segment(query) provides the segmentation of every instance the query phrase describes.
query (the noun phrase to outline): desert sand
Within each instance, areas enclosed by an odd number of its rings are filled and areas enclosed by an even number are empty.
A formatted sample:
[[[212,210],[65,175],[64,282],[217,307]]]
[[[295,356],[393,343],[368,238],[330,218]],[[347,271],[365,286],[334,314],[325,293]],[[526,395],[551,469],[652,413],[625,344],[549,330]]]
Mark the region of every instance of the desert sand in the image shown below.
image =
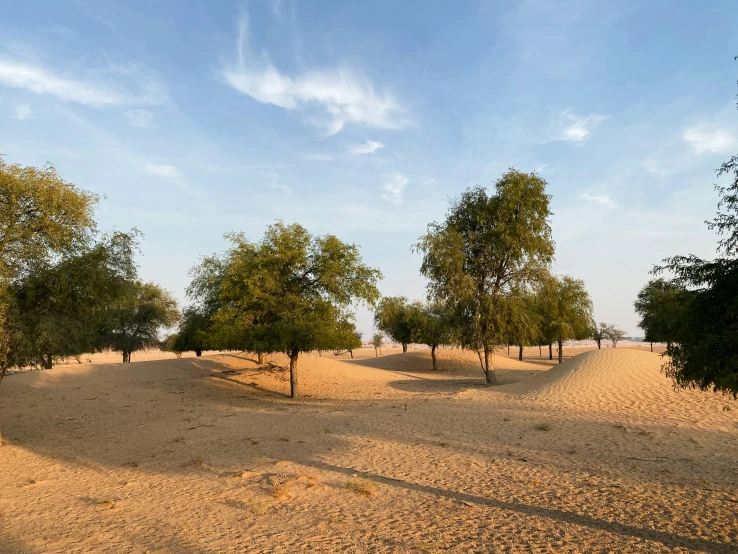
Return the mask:
[[[429,350],[386,348],[378,359],[370,349],[360,350],[355,360],[329,354],[300,356],[300,386],[305,398],[290,400],[288,374],[278,369],[260,369],[249,355],[230,353],[178,359],[142,354],[126,365],[99,358],[46,371],[10,375],[0,386],[0,427],[5,443],[0,452],[0,553],[131,552],[192,553],[215,552],[738,552],[738,401],[699,390],[676,391],[660,371],[661,357],[644,349],[567,348],[568,359],[559,367],[528,348],[523,363],[500,354],[494,358],[501,386],[486,387],[475,355],[453,349],[440,350],[440,372],[431,370]],[[270,360],[285,366],[286,359],[278,354]]]

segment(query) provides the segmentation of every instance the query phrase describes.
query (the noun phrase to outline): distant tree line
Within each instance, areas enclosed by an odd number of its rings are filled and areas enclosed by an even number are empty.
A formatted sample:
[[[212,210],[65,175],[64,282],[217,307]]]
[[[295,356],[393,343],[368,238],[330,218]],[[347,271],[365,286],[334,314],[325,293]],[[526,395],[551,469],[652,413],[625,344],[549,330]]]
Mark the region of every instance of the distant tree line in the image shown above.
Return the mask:
[[[59,360],[101,350],[119,351],[126,363],[133,352],[158,345],[158,333],[163,328],[175,324],[179,316],[176,303],[169,293],[154,283],[143,283],[138,276],[134,258],[140,236],[136,231],[104,233],[98,230],[93,216],[98,197],[64,181],[51,165],[39,168],[7,164],[0,156],[0,381],[10,367],[35,367],[50,368]]]

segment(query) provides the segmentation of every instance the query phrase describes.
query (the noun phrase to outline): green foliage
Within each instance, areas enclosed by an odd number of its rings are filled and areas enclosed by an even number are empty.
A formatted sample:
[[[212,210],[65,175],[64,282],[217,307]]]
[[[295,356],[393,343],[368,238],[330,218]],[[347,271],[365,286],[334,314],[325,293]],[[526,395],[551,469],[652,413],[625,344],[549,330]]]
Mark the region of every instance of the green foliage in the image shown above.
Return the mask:
[[[10,351],[11,364],[18,366],[37,365],[51,369],[54,358],[64,358],[94,351],[99,332],[109,305],[123,294],[136,272],[133,256],[136,246],[136,234],[114,233],[89,246],[81,245],[73,252],[67,252],[57,261],[38,260],[29,274],[15,279],[10,287],[18,312],[16,327],[22,337]]]
[[[437,369],[436,351],[438,347],[453,344],[456,340],[456,332],[453,315],[447,307],[440,302],[436,301],[424,305],[417,302],[410,307],[415,313],[414,318],[416,322],[412,342],[428,345],[431,349],[433,369]]]
[[[505,344],[507,332],[507,319],[504,304],[514,287],[523,287],[538,280],[553,260],[554,248],[550,225],[550,197],[545,191],[546,181],[534,173],[529,174],[511,169],[497,180],[494,194],[489,195],[484,187],[477,187],[466,190],[452,205],[444,222],[430,224],[426,234],[415,247],[424,255],[421,272],[429,281],[429,296],[447,304],[454,312],[461,331],[459,339],[463,347],[484,352],[484,369],[487,382],[494,383],[496,379],[489,362],[489,356],[495,345]]]
[[[610,327],[608,323],[602,322],[598,324],[593,321],[592,326],[590,332],[590,337],[597,343],[598,349],[601,349],[601,342],[608,339],[607,333]]]
[[[372,338],[372,345],[375,349],[375,358],[381,350],[384,343],[384,339],[385,335],[381,332],[375,332]]]
[[[132,353],[140,350],[159,346],[159,331],[177,324],[179,317],[177,303],[170,293],[155,284],[138,281],[126,281],[124,292],[113,301],[105,311],[101,332],[98,339],[98,348],[109,349],[122,353],[124,362],[129,362]]]
[[[291,396],[298,397],[297,362],[299,353],[332,347],[329,339],[345,317],[344,310],[357,300],[373,305],[380,297],[375,283],[382,277],[379,271],[368,267],[363,263],[356,246],[343,243],[333,235],[315,237],[299,224],[286,225],[280,222],[269,227],[260,243],[252,243],[240,234],[228,235],[233,245],[224,256],[206,258],[193,272],[193,281],[188,292],[206,313],[212,313],[214,338],[220,346],[255,352],[286,352],[291,358]]]
[[[609,325],[606,330],[605,337],[612,342],[613,349],[618,345],[616,344],[626,336],[625,332],[614,325]]]
[[[567,276],[557,277],[549,276],[541,281],[540,288],[538,292],[543,334],[547,340],[558,343],[559,351],[559,363],[563,362],[563,342],[570,339],[582,340],[591,336],[593,317],[593,309],[591,300],[587,292],[583,281]]]
[[[95,195],[81,190],[60,178],[51,164],[41,168],[7,164],[0,156],[0,279],[8,279],[29,270],[29,266],[43,260],[48,260],[51,254],[58,254],[82,242],[95,227],[93,212],[97,199]]]
[[[416,318],[417,314],[417,310],[413,310],[405,297],[383,297],[377,307],[374,318],[376,327],[383,332],[393,341],[401,344],[404,352],[407,350],[407,345],[413,341],[413,335],[416,329],[417,323]]]
[[[683,332],[681,328],[684,318],[684,312],[687,305],[687,295],[685,289],[661,278],[649,281],[640,291],[634,305],[636,311],[641,318],[637,326],[645,331],[645,342],[663,342],[668,344],[679,341]]]
[[[183,310],[177,333],[169,337],[170,341],[166,343],[165,348],[174,352],[186,352],[191,351],[195,352],[197,356],[201,355],[203,351],[213,349],[212,345],[214,341],[211,335],[212,320],[209,315],[201,311],[195,306],[191,306]]]

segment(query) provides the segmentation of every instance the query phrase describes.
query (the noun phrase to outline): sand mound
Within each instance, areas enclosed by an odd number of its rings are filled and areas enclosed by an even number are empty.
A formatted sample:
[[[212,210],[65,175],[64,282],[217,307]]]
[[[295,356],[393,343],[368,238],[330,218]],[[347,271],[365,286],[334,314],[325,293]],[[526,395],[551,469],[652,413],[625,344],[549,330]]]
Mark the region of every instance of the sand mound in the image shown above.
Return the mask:
[[[706,426],[713,428],[732,428],[735,419],[730,414],[738,409],[738,402],[726,396],[697,390],[675,390],[672,381],[661,373],[663,359],[657,354],[638,350],[624,349],[604,349],[581,354],[545,372],[515,383],[494,387],[493,391],[533,402],[537,405],[563,410],[602,414],[625,413],[637,419],[657,419],[677,425]],[[464,397],[480,398],[485,395],[485,391],[468,391]]]

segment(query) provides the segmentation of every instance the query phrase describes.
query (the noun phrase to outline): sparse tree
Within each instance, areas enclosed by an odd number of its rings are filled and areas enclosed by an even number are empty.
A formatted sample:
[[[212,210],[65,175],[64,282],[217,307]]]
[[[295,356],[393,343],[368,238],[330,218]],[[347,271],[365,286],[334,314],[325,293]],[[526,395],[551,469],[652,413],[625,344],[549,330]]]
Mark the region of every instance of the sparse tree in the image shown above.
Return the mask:
[[[587,292],[583,281],[574,279],[568,275],[560,277],[549,277],[543,281],[541,293],[544,299],[544,326],[558,345],[558,362],[563,363],[563,342],[570,339],[581,340],[590,336],[592,316],[592,302]]]
[[[372,344],[375,350],[375,358],[378,357],[378,354],[381,353],[381,348],[383,345],[384,338],[384,334],[380,332],[375,332],[372,339]]]
[[[199,310],[197,306],[191,306],[183,310],[177,333],[173,337],[173,341],[167,346],[172,348],[173,352],[194,352],[197,357],[201,356],[203,351],[212,349],[211,329],[212,323],[210,316],[206,313]]]
[[[534,173],[525,173],[511,169],[496,182],[494,193],[490,195],[483,186],[469,189],[453,202],[444,223],[432,223],[416,247],[424,256],[420,273],[429,279],[429,296],[448,305],[461,325],[459,339],[463,347],[477,351],[488,384],[496,384],[496,378],[490,358],[496,345],[504,344],[506,333],[503,302],[514,286],[524,286],[538,280],[553,260],[554,248],[550,225],[550,197],[545,191],[546,181]]]
[[[607,340],[607,334],[610,327],[607,323],[601,322],[598,324],[593,321],[592,326],[590,333],[591,338],[595,341],[599,349],[601,349],[601,344],[602,340]]]
[[[668,346],[677,341],[682,333],[681,326],[684,320],[684,311],[686,304],[685,289],[663,279],[655,279],[648,282],[640,291],[634,305],[636,311],[641,318],[638,325],[645,333],[644,340],[651,343],[656,342],[663,342]]]
[[[412,342],[413,334],[417,325],[415,318],[416,313],[412,310],[407,298],[401,296],[397,297],[385,297],[381,299],[376,309],[374,318],[376,327],[394,342],[401,344],[403,352],[407,352],[408,343]]]
[[[413,337],[413,342],[425,344],[431,348],[432,365],[434,370],[438,370],[437,363],[437,349],[442,346],[448,345],[453,343],[455,339],[455,334],[453,324],[453,317],[448,308],[439,302],[432,302],[424,306],[418,302],[413,304],[413,309],[416,313],[415,318],[417,322]]]
[[[625,338],[625,332],[613,325],[609,325],[606,331],[605,338],[612,342],[612,347],[616,348],[618,342],[624,338]]]
[[[122,353],[122,359],[124,363],[130,362],[132,353],[148,348],[159,346],[160,342],[159,334],[161,330],[175,325],[179,317],[177,303],[169,292],[155,284],[135,281],[128,284],[127,291],[108,308],[102,325],[103,329],[99,339],[99,347],[103,349],[107,348]]]
[[[508,343],[519,347],[518,360],[523,361],[524,347],[535,343],[541,332],[541,316],[537,313],[535,304],[536,298],[532,292],[521,287],[516,287],[509,296],[501,304],[505,314]]]
[[[366,266],[362,261],[357,246],[344,243],[332,235],[315,237],[299,224],[286,225],[280,222],[269,227],[260,243],[252,243],[240,234],[228,235],[234,246],[222,257],[206,258],[194,273],[195,278],[190,290],[198,302],[215,307],[215,333],[221,344],[247,351],[260,352],[286,352],[290,360],[290,380],[291,396],[296,399],[299,395],[297,364],[300,352],[309,352],[321,347],[333,348],[325,342],[326,329],[334,329],[344,316],[342,310],[359,300],[373,305],[379,296],[376,284],[382,273]]]

